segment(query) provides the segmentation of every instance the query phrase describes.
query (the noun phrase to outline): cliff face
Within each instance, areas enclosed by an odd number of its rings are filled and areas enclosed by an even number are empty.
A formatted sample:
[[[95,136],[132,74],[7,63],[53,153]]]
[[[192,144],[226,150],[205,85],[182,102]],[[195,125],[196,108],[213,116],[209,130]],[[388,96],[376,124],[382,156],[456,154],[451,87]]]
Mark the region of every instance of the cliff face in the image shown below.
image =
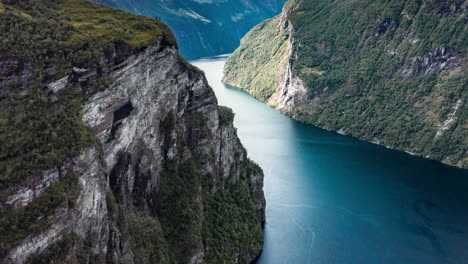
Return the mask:
[[[135,48],[124,42],[110,41],[97,64],[83,64],[70,68],[67,75],[60,75],[51,70],[49,77],[41,79],[31,71],[39,65],[18,56],[5,56],[0,59],[2,96],[0,103],[3,109],[10,107],[12,113],[1,112],[1,142],[5,149],[0,157],[2,171],[0,195],[0,263],[96,263],[216,263],[225,262],[248,263],[258,255],[262,246],[262,225],[264,218],[263,174],[260,168],[249,160],[232,124],[233,115],[231,110],[217,105],[217,101],[202,72],[188,64],[179,57],[176,46],[163,37],[158,37],[151,44]],[[18,118],[36,124],[34,119],[28,120],[29,114],[40,119],[47,115],[49,124],[40,122],[33,128],[38,134],[37,141],[25,143],[31,153],[40,153],[38,158],[7,144],[6,140],[16,135],[13,129],[22,126],[9,119]],[[74,112],[70,127],[78,130],[76,135],[55,123],[55,110],[61,123],[67,123],[69,110]],[[24,169],[15,164],[33,164],[42,158],[47,169]],[[46,106],[33,113],[23,99],[36,106],[36,96],[40,96],[41,104]],[[57,144],[59,138],[61,148],[48,149],[44,146]],[[82,1],[73,1],[78,5],[89,5]],[[77,148],[69,147],[79,141]],[[70,141],[58,133],[66,134]],[[49,64],[50,69],[58,68]],[[31,83],[39,87],[33,89]],[[33,133],[24,129],[23,133]]]
[[[466,1],[455,1],[448,3],[433,1],[398,1],[390,3],[383,1],[345,1],[339,5],[331,1],[290,1],[285,6],[281,15],[257,26],[241,41],[241,46],[226,62],[224,82],[243,89],[274,107],[298,120],[392,148],[405,151],[456,166],[468,168],[467,139],[467,92],[466,27],[463,20],[467,5]]]
[[[220,0],[203,1],[193,0],[182,0],[168,1],[158,0],[154,1],[134,0],[94,0],[95,2],[104,4],[140,15],[159,18],[171,28],[180,44],[180,51],[183,56],[190,59],[229,53],[238,47],[240,38],[250,29],[258,23],[265,19],[275,16],[280,12],[285,0],[265,0],[261,1],[243,0],[232,0],[228,1]]]

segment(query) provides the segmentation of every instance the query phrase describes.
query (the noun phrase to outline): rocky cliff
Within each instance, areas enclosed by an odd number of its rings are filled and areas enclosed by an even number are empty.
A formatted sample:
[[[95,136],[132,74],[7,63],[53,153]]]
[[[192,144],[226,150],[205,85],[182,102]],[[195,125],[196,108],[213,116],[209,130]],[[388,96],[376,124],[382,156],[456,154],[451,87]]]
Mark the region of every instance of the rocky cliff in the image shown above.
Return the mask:
[[[243,89],[274,107],[298,120],[375,143],[464,168],[468,168],[468,127],[466,102],[468,94],[466,10],[468,5],[466,1],[340,1],[328,1],[290,0],[286,4],[281,15],[260,24],[248,33],[226,64],[224,82]]]
[[[262,246],[265,202],[263,194],[263,175],[261,169],[249,160],[232,124],[234,116],[230,109],[218,106],[217,101],[202,72],[180,59],[174,39],[158,21],[133,16],[79,0],[48,2],[32,1],[7,2],[0,16],[5,44],[0,57],[0,146],[0,263],[220,263],[224,262],[249,263],[258,255]],[[56,53],[53,46],[44,47],[44,55],[18,53],[19,39],[35,37],[56,44],[61,53]],[[94,35],[106,27],[113,28],[115,35]],[[29,30],[16,32],[12,22],[18,23]],[[76,37],[83,37],[81,46],[69,40]],[[50,23],[52,30],[40,27],[42,23]],[[128,35],[118,36],[118,27]],[[42,44],[25,42],[26,47]]]

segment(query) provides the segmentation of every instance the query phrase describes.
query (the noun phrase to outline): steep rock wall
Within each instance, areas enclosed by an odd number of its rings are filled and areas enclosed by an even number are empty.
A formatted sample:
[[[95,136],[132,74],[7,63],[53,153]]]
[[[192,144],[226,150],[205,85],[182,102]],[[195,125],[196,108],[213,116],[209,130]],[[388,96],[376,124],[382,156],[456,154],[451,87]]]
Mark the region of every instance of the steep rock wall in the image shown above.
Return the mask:
[[[0,209],[8,221],[10,215],[27,216],[46,198],[55,205],[38,217],[27,218],[40,227],[1,246],[0,263],[21,263],[38,261],[76,263],[80,262],[151,263],[179,262],[184,263],[218,263],[223,261],[247,263],[253,260],[261,250],[265,203],[263,192],[263,175],[261,169],[249,160],[232,124],[232,115],[229,122],[220,122],[220,114],[233,115],[223,108],[218,110],[217,101],[202,72],[182,60],[179,56],[176,48],[161,40],[146,48],[134,49],[120,43],[115,43],[112,50],[98,68],[74,68],[71,74],[48,83],[50,101],[68,90],[78,89],[87,95],[82,105],[82,119],[96,140],[78,156],[52,168],[1,190]],[[93,90],[94,83],[105,75],[109,85],[103,89]],[[3,83],[21,80],[24,76],[5,70],[10,75]],[[56,200],[51,191],[68,194]],[[11,60],[6,60],[0,68],[9,68]],[[12,230],[14,235],[20,232]]]

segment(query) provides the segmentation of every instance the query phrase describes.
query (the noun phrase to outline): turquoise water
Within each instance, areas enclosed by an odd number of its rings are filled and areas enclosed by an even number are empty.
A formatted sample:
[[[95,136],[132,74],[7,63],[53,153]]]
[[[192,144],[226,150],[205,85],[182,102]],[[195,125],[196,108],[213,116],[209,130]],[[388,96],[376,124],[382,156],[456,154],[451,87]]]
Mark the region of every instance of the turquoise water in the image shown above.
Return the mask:
[[[236,114],[235,123],[239,135],[251,158],[260,164],[265,173],[265,184],[264,189],[267,202],[264,249],[257,263],[463,263],[468,263],[468,172],[464,171],[340,135],[302,124],[280,114],[242,91],[224,86],[221,81],[225,55],[191,62],[204,71],[219,100],[219,104],[231,107]]]

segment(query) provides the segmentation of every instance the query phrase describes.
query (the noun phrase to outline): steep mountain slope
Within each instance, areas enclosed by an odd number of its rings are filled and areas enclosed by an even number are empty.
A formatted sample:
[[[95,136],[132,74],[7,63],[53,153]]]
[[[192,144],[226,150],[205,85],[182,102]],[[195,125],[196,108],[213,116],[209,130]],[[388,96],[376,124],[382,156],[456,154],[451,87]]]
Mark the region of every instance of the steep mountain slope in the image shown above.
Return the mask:
[[[167,24],[171,28],[180,44],[180,51],[183,56],[189,59],[232,52],[239,44],[239,40],[245,33],[262,20],[275,16],[280,12],[285,0],[261,0],[259,1],[247,0],[172,0],[172,1],[160,0],[151,1],[147,0],[93,0],[96,2],[104,4],[141,15],[152,17],[158,17]]]
[[[217,101],[202,72],[187,63],[179,56],[174,38],[167,27],[156,20],[132,15],[82,0],[8,0],[0,3],[0,263],[221,263],[225,262],[248,263],[261,251],[265,202],[262,189],[263,177],[261,169],[249,160],[232,124],[234,116],[230,109],[218,106]]]
[[[343,1],[321,0],[289,0],[285,6],[281,15],[259,25],[246,35],[241,45],[226,63],[224,82],[245,89],[255,96],[296,119],[348,135],[468,169],[468,79],[466,55],[468,51],[467,10],[468,2],[462,0],[440,1],[433,0],[387,1],[347,0]]]

